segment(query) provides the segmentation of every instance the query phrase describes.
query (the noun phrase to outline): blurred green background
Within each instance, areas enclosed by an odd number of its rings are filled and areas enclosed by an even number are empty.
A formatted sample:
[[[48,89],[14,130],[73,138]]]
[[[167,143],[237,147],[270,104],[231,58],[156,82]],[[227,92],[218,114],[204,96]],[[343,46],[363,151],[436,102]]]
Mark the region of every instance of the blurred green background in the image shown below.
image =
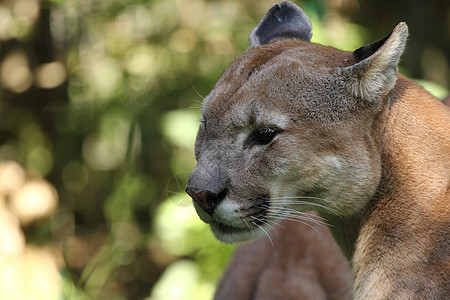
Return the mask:
[[[232,59],[247,48],[247,36],[275,0],[222,1],[190,0],[51,0],[0,0],[0,299],[211,299],[216,283],[235,247],[216,242],[207,226],[199,220],[184,189],[188,174],[195,164],[193,145],[198,124],[201,101]],[[307,12],[313,22],[313,41],[335,46],[344,50],[352,50],[388,35],[398,22],[406,20],[410,29],[409,45],[401,63],[401,72],[418,79],[429,91],[442,98],[447,96],[450,80],[449,5],[447,0],[358,1],[354,0],[305,0],[296,2]]]

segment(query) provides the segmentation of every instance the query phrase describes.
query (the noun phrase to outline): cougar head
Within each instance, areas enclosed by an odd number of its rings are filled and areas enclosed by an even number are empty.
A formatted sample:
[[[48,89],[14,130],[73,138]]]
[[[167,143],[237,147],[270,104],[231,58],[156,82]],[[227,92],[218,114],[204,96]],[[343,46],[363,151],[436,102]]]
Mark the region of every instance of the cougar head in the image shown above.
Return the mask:
[[[407,26],[401,22],[389,37],[349,53],[310,42],[312,25],[303,11],[293,3],[285,1],[272,7],[249,36],[250,48],[231,63],[208,96],[203,101],[201,122],[195,145],[197,164],[190,175],[186,190],[193,200],[196,211],[204,222],[209,223],[214,234],[221,241],[232,243],[259,237],[283,218],[308,218],[307,214],[293,216],[299,212],[315,210],[325,217],[331,214],[346,216],[357,213],[365,206],[375,192],[379,183],[381,171],[379,139],[383,116],[388,106],[388,94],[395,84],[398,60],[403,50],[407,34]]]

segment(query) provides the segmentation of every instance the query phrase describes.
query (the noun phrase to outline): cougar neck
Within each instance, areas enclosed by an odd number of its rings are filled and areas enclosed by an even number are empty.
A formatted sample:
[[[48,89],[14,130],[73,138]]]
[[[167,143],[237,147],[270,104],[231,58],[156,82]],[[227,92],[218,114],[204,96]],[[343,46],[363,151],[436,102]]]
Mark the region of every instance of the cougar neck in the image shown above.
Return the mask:
[[[384,230],[401,226],[403,231],[409,229],[400,218],[439,214],[438,212],[424,211],[428,208],[444,206],[450,199],[450,136],[448,132],[448,120],[450,116],[450,110],[419,86],[400,74],[396,85],[389,95],[390,99],[386,112],[382,113],[381,118],[380,146],[382,169],[381,179],[376,193],[367,201],[367,205],[361,211],[351,216],[336,216],[332,215],[322,216],[332,226],[330,229],[335,239],[340,246],[344,254],[351,263],[361,261],[370,247],[366,245],[369,240],[376,246],[377,241],[372,241],[374,237],[384,236]],[[429,205],[433,202],[440,205]]]

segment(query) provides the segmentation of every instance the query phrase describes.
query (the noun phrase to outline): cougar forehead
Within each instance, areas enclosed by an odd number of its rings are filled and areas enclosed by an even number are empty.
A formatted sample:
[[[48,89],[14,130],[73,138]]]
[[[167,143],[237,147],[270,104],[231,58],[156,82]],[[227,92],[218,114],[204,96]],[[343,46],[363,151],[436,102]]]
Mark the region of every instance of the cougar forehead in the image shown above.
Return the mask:
[[[337,106],[349,103],[347,99],[340,99],[335,91],[330,91],[331,85],[335,84],[334,88],[344,88],[344,85],[339,86],[338,70],[356,63],[352,53],[321,45],[293,39],[276,42],[250,49],[233,61],[216,84],[214,88],[203,102],[202,113],[204,118],[210,120],[226,120],[240,125],[240,118],[249,118],[249,114],[258,115],[257,107],[272,106],[282,110],[281,113],[292,112],[295,106],[296,113],[305,113],[313,117],[321,114],[317,110],[321,107],[325,110],[324,103],[330,100],[335,104],[329,112],[321,111],[324,116],[336,119],[340,110]],[[232,112],[233,120],[224,117],[228,112]],[[320,85],[329,85],[327,89]],[[325,94],[327,90],[331,94]]]

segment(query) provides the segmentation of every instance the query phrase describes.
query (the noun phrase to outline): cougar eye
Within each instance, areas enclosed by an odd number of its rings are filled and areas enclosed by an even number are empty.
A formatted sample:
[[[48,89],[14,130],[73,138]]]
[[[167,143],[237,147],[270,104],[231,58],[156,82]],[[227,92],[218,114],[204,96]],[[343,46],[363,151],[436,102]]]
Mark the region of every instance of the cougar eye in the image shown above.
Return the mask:
[[[256,143],[257,142],[259,144],[266,144],[270,143],[278,132],[278,131],[272,128],[262,128],[253,132],[253,137]]]
[[[259,128],[253,131],[247,139],[245,143],[244,144],[244,148],[248,149],[255,145],[266,145],[270,143],[274,138],[277,134],[281,132],[281,130],[277,128],[269,127],[262,127],[264,128]]]

